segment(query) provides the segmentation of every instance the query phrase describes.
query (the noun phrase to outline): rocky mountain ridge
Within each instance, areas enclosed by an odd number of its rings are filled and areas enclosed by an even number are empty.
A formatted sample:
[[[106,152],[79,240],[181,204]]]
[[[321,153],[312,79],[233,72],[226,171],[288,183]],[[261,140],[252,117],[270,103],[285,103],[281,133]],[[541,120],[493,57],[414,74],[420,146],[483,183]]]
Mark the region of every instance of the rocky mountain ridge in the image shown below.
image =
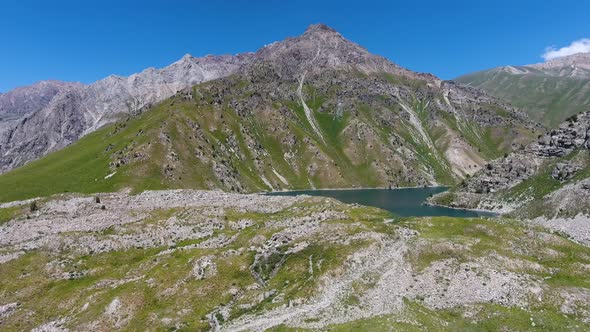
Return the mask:
[[[529,67],[540,70],[542,70],[546,73],[551,75],[558,76],[576,77],[590,79],[590,53],[579,53],[562,57],[545,62],[532,65],[529,65]]]
[[[201,82],[228,75],[236,71],[251,56],[247,54],[234,56],[207,56],[199,59],[188,55],[167,67],[161,69],[149,68],[139,73],[126,77],[112,75],[89,85],[56,82],[46,83],[42,82],[27,88],[21,88],[0,96],[0,115],[8,114],[14,121],[0,127],[0,174],[71,144],[86,134],[126,116],[139,113],[151,105],[171,96],[179,91]]]
[[[0,93],[0,123],[5,121],[18,119],[18,118],[35,112],[47,106],[55,96],[64,91],[81,87],[82,83],[73,83],[50,80],[48,81],[40,81],[30,86],[20,87],[5,93]]]
[[[370,54],[366,49],[347,40],[334,30],[322,24],[309,26],[303,35],[265,46],[255,53],[248,53],[235,56],[209,56],[199,59],[188,55],[177,62],[160,70],[151,68],[127,78],[111,76],[87,86],[75,86],[55,94],[47,104],[39,105],[19,120],[0,124],[0,174],[68,145],[94,130],[125,117],[137,115],[156,103],[196,84],[237,73],[248,81],[282,82],[281,89],[275,89],[270,98],[294,99],[302,105],[308,122],[318,136],[323,136],[309,106],[301,101],[308,97],[305,88],[311,80],[320,79],[326,73],[345,72],[371,76],[390,75],[391,84],[402,86],[409,84],[425,85],[430,91],[437,91],[437,108],[442,108],[454,114],[465,113],[454,108],[449,101],[471,100],[472,105],[479,97],[484,104],[500,105],[498,109],[511,109],[497,100],[493,100],[477,91],[463,88],[444,82],[429,74],[416,73],[403,68],[382,57]],[[447,153],[457,168],[451,172],[460,177],[473,171],[472,165],[482,165],[482,160],[490,157],[469,153],[471,161],[461,160],[457,153]],[[403,100],[403,107],[409,110],[414,98],[413,87],[378,93],[393,93]],[[451,138],[452,134],[449,138],[455,146],[454,150],[473,150],[473,142]],[[520,124],[528,121],[512,109],[505,114],[516,114]],[[477,105],[468,117],[481,119]],[[414,125],[418,124],[415,112],[406,112]],[[424,128],[417,128],[419,135],[425,138]],[[349,85],[340,90],[360,88]],[[488,112],[497,121],[503,118]],[[433,94],[429,93],[418,98],[430,98]],[[350,91],[338,92],[343,95],[350,95]],[[348,96],[350,106],[353,99]]]

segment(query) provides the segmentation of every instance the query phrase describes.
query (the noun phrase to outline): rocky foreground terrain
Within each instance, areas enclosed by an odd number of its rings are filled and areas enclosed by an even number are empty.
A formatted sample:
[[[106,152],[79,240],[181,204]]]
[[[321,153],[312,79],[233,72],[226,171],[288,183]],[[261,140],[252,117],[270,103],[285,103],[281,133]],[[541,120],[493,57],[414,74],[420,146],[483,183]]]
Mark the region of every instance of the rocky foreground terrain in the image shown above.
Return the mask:
[[[325,329],[336,330],[459,330],[464,329],[584,331],[590,329],[590,248],[578,244],[551,229],[509,219],[397,218],[381,210],[315,197],[275,197],[186,190],[150,191],[133,196],[123,192],[88,196],[70,195],[1,204],[0,209],[0,328],[4,331],[20,330],[51,331],[80,330],[257,330]]]

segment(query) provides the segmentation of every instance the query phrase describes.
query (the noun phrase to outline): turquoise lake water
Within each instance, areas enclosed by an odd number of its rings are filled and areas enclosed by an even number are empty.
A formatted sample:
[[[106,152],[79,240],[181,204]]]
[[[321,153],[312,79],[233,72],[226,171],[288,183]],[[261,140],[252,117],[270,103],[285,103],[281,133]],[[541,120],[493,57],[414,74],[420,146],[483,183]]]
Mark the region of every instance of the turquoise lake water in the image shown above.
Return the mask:
[[[354,203],[381,208],[389,211],[398,216],[441,216],[462,217],[466,218],[471,217],[489,217],[497,215],[489,212],[425,205],[424,203],[429,196],[446,191],[447,187],[425,187],[423,188],[383,189],[362,189],[340,190],[309,190],[278,192],[267,193],[268,195],[283,196],[290,196],[303,195],[330,197],[334,198],[346,203]]]

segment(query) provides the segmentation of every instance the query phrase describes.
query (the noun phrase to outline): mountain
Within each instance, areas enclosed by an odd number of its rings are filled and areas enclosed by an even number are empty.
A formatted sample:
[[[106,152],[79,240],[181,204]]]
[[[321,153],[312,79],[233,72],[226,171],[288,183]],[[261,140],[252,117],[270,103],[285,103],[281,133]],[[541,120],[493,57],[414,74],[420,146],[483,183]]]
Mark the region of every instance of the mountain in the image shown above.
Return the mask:
[[[160,69],[149,68],[140,73],[128,77],[110,76],[89,85],[55,82],[41,82],[30,87],[20,88],[0,96],[0,117],[10,116],[14,121],[0,127],[0,173],[10,170],[68,145],[96,129],[147,108],[151,105],[171,96],[180,90],[208,80],[229,75],[248,59],[249,54],[235,56],[209,56],[198,58],[187,55],[180,60],[167,67]]]
[[[546,126],[555,126],[570,116],[590,109],[590,53],[579,53],[538,64],[523,66],[505,66],[469,74],[456,78],[454,81],[481,89],[492,95],[507,101],[525,111],[532,119],[543,122]]]
[[[434,202],[460,207],[475,208],[494,210],[523,218],[534,218],[544,216],[550,218],[565,217],[572,218],[579,214],[590,215],[590,111],[571,117],[556,128],[541,136],[523,149],[512,153],[503,158],[493,161],[451,192],[438,195],[433,198]],[[590,233],[579,232],[579,236],[585,236],[587,241],[590,241]]]
[[[325,25],[311,25],[303,35],[268,45],[253,54],[231,58],[207,58],[225,64],[223,72],[234,70],[231,75],[181,90],[172,97],[143,111],[89,134],[70,146],[0,177],[0,186],[8,189],[0,194],[0,200],[40,196],[67,191],[85,192],[108,191],[126,188],[134,190],[173,188],[197,188],[244,192],[307,188],[390,187],[453,184],[480,169],[488,160],[497,158],[527,143],[542,130],[522,113],[478,90],[443,81],[431,75],[412,72],[366,50]],[[84,99],[73,97],[61,107],[73,117]],[[101,120],[95,115],[67,141],[72,141]],[[136,82],[133,76],[126,80],[112,78],[98,83],[108,86],[114,82]],[[172,66],[185,68],[185,59]],[[151,70],[159,78],[163,73]]]

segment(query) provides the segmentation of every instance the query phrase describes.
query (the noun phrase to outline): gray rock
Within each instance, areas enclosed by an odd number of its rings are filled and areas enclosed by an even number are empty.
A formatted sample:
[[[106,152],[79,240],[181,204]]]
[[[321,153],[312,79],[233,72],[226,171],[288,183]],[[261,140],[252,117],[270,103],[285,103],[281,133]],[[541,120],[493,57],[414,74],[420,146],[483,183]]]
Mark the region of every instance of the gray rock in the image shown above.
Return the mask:
[[[38,111],[47,106],[56,96],[65,91],[81,87],[81,83],[64,82],[48,80],[50,81],[41,81],[29,86],[17,88],[6,93],[0,95],[0,122],[17,119],[21,117]]]
[[[568,162],[559,162],[553,170],[551,174],[552,177],[557,180],[561,182],[565,181],[571,178],[579,169],[570,163]]]

